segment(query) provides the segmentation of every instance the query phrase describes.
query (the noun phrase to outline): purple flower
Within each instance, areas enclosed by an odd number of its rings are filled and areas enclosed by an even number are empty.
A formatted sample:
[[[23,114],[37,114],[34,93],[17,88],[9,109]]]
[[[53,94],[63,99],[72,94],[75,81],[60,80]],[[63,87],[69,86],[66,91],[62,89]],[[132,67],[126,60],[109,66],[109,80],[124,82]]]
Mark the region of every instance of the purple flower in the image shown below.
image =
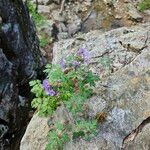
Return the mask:
[[[80,63],[77,61],[73,61],[72,64],[75,69],[80,66]]]
[[[43,87],[45,88],[49,88],[50,85],[48,79],[44,79],[46,80],[43,80]]]
[[[56,92],[52,89],[48,91],[48,95],[53,96],[57,95],[56,94]]]
[[[56,93],[52,88],[52,87],[49,83],[48,79],[44,79],[46,80],[43,80],[43,84],[42,84],[45,91],[47,95],[51,96],[55,96],[56,94]]]
[[[83,58],[85,63],[88,63],[90,58],[90,54],[88,50],[84,48],[80,48],[77,52],[77,55],[79,55]]]
[[[66,67],[66,63],[64,58],[63,57],[60,61],[60,65],[62,69],[65,69]]]

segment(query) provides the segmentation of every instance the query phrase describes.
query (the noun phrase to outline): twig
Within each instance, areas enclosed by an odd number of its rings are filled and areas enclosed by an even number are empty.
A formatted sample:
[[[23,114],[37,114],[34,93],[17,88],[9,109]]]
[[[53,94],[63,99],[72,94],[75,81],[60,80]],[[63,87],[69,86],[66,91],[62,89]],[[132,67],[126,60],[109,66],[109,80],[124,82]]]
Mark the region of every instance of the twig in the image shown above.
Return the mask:
[[[60,13],[61,15],[64,9],[64,5],[66,0],[62,0],[61,4]]]

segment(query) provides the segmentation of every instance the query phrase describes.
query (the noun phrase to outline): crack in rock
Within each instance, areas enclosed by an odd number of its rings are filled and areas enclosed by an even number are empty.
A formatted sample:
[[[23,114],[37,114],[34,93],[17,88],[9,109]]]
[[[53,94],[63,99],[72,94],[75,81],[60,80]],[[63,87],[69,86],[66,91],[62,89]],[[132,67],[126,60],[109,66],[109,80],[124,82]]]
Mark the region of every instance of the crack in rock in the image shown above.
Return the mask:
[[[118,42],[123,46],[123,48],[127,49],[128,53],[129,52],[139,53],[140,54],[143,49],[147,47],[147,42],[149,38],[149,32],[147,32],[147,34],[146,38],[142,47],[140,48],[135,47],[129,43],[125,44],[121,41]]]
[[[125,150],[127,143],[132,142],[133,142],[139,133],[143,131],[142,130],[146,125],[150,123],[150,116],[144,120],[139,126],[126,136],[123,140],[122,146],[122,150]]]

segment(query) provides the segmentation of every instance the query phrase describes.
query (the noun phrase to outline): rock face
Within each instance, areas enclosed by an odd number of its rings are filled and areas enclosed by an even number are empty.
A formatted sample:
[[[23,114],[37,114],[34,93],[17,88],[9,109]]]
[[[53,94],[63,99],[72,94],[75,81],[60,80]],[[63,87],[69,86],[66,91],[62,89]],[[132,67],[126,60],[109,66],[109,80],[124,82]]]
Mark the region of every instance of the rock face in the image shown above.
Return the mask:
[[[61,58],[69,53],[73,53],[80,47],[85,47],[90,51],[91,55],[90,68],[101,77],[101,82],[97,83],[97,87],[95,89],[96,94],[87,101],[87,105],[90,107],[88,114],[91,118],[96,117],[97,114],[102,113],[106,113],[106,120],[98,123],[98,134],[90,141],[85,141],[81,139],[77,141],[72,141],[64,146],[64,150],[92,150],[90,149],[99,150],[120,150],[122,147],[126,150],[136,149],[137,150],[149,150],[150,148],[149,142],[150,136],[150,127],[149,129],[150,121],[150,36],[149,32],[150,28],[150,24],[143,24],[143,25],[127,28],[126,27],[103,33],[99,31],[93,31],[75,38],[61,41],[54,44],[53,53],[54,58],[52,63],[58,63]],[[36,126],[38,123],[39,117],[36,118],[29,123],[29,127],[32,123],[32,128],[26,130],[26,134],[22,140],[20,150],[25,149],[24,144],[29,135],[29,139],[34,139],[35,136],[37,141],[46,136],[46,131],[43,135],[43,131],[38,130],[38,134],[32,132],[31,130],[35,130]],[[34,140],[28,142],[29,148],[25,150],[44,150],[37,147],[31,147]],[[37,144],[42,146],[48,142],[41,142]],[[46,121],[44,127],[47,124]]]
[[[30,132],[26,132],[22,140],[20,149],[25,150],[31,150],[33,149],[44,150],[46,146],[47,140],[47,134],[49,130],[49,127],[47,126],[48,118],[41,118],[37,116],[39,115],[35,114],[31,120],[31,122],[27,128],[27,130]],[[30,144],[29,144],[31,140],[32,141],[34,142]],[[34,122],[36,121],[36,127],[34,123]],[[34,135],[32,136],[29,135]],[[40,131],[42,132],[39,132]],[[41,144],[42,143],[44,144]]]
[[[24,112],[24,108],[21,106],[24,102],[25,97],[29,97],[28,90],[28,83],[29,79],[36,77],[39,69],[43,66],[43,60],[39,48],[38,43],[38,39],[35,32],[35,28],[30,18],[27,10],[25,6],[21,0],[15,0],[17,1],[9,0],[1,0],[0,3],[0,44],[0,149],[7,149],[6,145],[8,145],[8,149],[10,148],[12,136],[16,137],[15,136],[20,130],[22,126],[25,122],[25,113],[27,116],[27,112]],[[13,146],[11,149],[15,149]]]

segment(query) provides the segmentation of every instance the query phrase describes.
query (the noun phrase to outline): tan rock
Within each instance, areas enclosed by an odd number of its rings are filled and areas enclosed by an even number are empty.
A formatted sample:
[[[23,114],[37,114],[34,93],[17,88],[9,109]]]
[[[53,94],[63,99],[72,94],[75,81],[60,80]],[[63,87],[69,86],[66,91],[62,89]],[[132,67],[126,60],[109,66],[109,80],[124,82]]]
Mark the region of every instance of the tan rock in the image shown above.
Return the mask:
[[[38,116],[38,114],[35,114],[31,120],[26,130],[26,132],[24,136],[21,141],[21,143],[20,150],[44,150],[47,144],[47,136],[49,129],[48,125],[47,124],[48,118],[43,118]]]

